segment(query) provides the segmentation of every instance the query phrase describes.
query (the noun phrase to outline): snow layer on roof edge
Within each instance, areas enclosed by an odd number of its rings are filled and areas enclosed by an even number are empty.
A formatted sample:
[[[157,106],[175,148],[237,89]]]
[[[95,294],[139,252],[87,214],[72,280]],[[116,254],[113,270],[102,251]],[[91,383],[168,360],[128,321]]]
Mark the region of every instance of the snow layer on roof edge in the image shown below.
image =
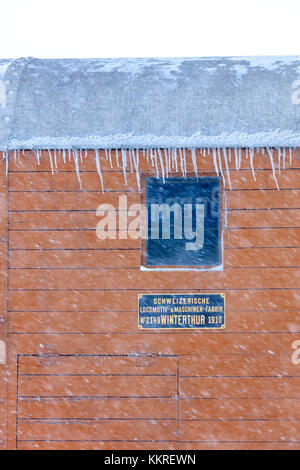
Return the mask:
[[[0,61],[0,81],[7,82],[5,106],[0,105],[0,150],[63,148],[136,148],[217,147],[300,146],[300,86],[296,83],[300,76],[300,57],[231,57],[183,58],[48,60],[29,58],[10,61]],[[295,92],[296,103],[291,102]]]
[[[102,149],[131,149],[178,148],[219,148],[228,147],[232,148],[283,147],[300,147],[300,132],[296,133],[289,131],[283,131],[278,130],[271,132],[261,132],[253,134],[247,134],[238,132],[226,133],[216,136],[205,136],[198,133],[189,137],[185,136],[160,136],[148,135],[138,136],[121,134],[108,136],[87,136],[83,138],[67,137],[34,137],[30,139],[22,141],[15,139],[10,139],[8,147],[3,150],[33,150],[37,149],[46,150],[50,148],[58,150],[79,149],[89,149],[93,150]]]
[[[9,151],[11,146],[9,144],[12,134],[17,95],[22,74],[24,69],[31,59],[29,58],[20,58],[22,59],[9,60],[11,59],[4,60],[0,60],[0,138],[0,151]]]

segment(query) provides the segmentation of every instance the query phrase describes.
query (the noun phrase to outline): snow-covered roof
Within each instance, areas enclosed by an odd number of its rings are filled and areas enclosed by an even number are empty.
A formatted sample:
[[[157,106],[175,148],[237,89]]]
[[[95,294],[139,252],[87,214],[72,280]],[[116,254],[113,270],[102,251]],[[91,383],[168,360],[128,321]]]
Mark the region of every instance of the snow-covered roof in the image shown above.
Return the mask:
[[[29,149],[162,148],[245,147],[300,146],[300,69],[300,56],[293,57],[159,58],[131,59],[79,59],[51,60],[28,58],[13,60],[0,60],[0,150]]]

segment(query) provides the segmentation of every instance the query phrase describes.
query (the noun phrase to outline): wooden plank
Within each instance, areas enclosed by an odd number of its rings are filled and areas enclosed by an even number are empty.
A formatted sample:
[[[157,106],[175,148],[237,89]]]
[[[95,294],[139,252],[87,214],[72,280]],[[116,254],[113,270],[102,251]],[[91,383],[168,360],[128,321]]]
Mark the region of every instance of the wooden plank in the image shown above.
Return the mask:
[[[262,190],[244,191],[227,191],[227,209],[276,209],[280,208],[295,209],[299,208],[299,202],[300,190],[297,189],[293,190],[287,190],[283,189],[279,191],[266,191]]]
[[[298,441],[291,442],[291,441],[286,442],[274,441],[267,442],[265,441],[259,441],[237,442],[233,441],[231,442],[222,442],[196,443],[192,442],[186,443],[182,443],[178,444],[177,449],[180,450],[300,450],[300,442]]]
[[[233,355],[217,356],[213,357],[204,355],[200,357],[190,356],[185,356],[180,359],[180,376],[223,377],[279,377],[300,376],[300,370],[291,362],[291,354],[285,355],[270,355],[263,358],[261,356]]]
[[[177,360],[172,357],[152,357],[147,358],[123,355],[119,356],[112,355],[110,356],[83,356],[79,357],[73,356],[57,356],[49,361],[47,357],[21,357],[19,361],[19,371],[20,375],[30,375],[76,374],[83,375],[87,374],[91,376],[120,374],[126,375],[130,374],[137,375],[176,375],[177,371]]]
[[[22,351],[22,354],[32,354],[34,350],[37,355],[53,355],[55,361],[55,355],[60,354],[78,355],[91,353],[96,354],[146,354],[158,355],[205,354],[228,354],[250,354],[254,355],[293,354],[292,343],[300,338],[298,333],[283,333],[279,334],[273,333],[225,333],[221,334],[207,331],[200,334],[196,332],[192,333],[185,331],[180,334],[155,334],[151,333],[140,334],[137,330],[135,334],[104,334],[82,335],[70,333],[66,335],[54,334],[50,337],[46,334],[39,334],[13,335],[14,351]],[[289,379],[282,379],[288,382]]]
[[[96,210],[100,204],[112,204],[117,211],[119,204],[119,197],[123,196],[127,196],[128,207],[132,204],[140,202],[140,194],[137,192],[131,192],[125,193],[121,190],[118,192],[106,192],[102,193],[78,191],[74,192],[12,192],[9,194],[10,206],[10,211],[25,211],[32,210],[36,211],[51,210],[84,210]],[[278,191],[259,190],[247,191],[240,190],[232,191],[227,191],[227,208],[231,210],[254,209],[299,209],[299,201],[300,190],[282,190]]]
[[[103,217],[97,216],[95,211],[61,211],[63,212],[55,211],[51,212],[43,211],[23,211],[19,212],[9,212],[10,222],[9,228],[14,231],[19,230],[68,230],[86,230],[88,229],[95,230],[98,223]],[[128,231],[132,230],[130,227],[130,223],[134,221],[139,214],[136,210],[128,210],[127,214],[128,226]],[[116,230],[120,230],[120,215],[123,215],[123,211],[116,210]]]
[[[75,399],[67,398],[53,399],[41,398],[35,399],[23,398],[19,399],[18,414],[19,418],[34,419],[91,419],[95,418],[102,419],[125,419],[129,417],[132,419],[169,419],[176,418],[176,401],[173,399],[122,398],[124,399],[110,398],[103,399],[91,399],[87,398]]]
[[[228,211],[227,217],[228,219],[228,227],[231,228],[274,227],[291,227],[300,226],[300,209],[290,209],[292,210],[278,209],[270,210],[246,210],[244,211],[240,210],[236,210]]]
[[[299,315],[297,310],[276,310],[277,305],[272,304],[265,305],[265,310],[246,311],[229,311],[227,315],[227,331],[232,331],[241,332],[245,331],[254,332],[300,332],[300,322]]]
[[[202,377],[184,377],[180,379],[180,395],[183,397],[206,398],[240,398],[244,397],[249,398],[300,398],[300,377],[279,377],[275,378],[263,377],[254,378],[248,377],[233,378],[235,377],[210,378]]]
[[[19,269],[10,271],[10,289],[14,290],[53,289],[65,288],[70,289],[111,289],[117,287],[121,289],[129,289],[133,287],[137,289],[147,289],[150,284],[152,289],[171,289],[176,285],[180,285],[181,289],[196,289],[200,286],[204,289],[256,289],[258,285],[262,285],[266,288],[300,288],[300,268],[255,268],[251,269],[243,268],[237,270],[231,269],[220,272],[186,272],[183,280],[181,272],[173,272],[171,278],[166,277],[165,272],[141,272],[137,270],[132,270],[129,275],[127,269],[117,269],[111,270],[104,270],[86,269],[83,276],[81,270],[55,269],[45,270],[35,269]],[[187,313],[192,311],[187,309]]]
[[[63,291],[18,291],[10,292],[9,301],[9,307],[10,311],[45,311],[45,307],[50,311],[73,311],[77,312],[94,311],[110,312],[113,304],[115,311],[125,312],[129,310],[136,311],[137,307],[137,296],[140,291],[135,290],[131,291],[116,290],[104,291]],[[239,291],[231,290],[226,292],[227,304],[231,310],[248,311],[256,310],[261,311],[270,310],[274,311],[291,310],[297,310],[300,302],[300,290],[290,289],[288,290],[258,290],[253,292],[246,290]],[[195,292],[201,292],[199,285]],[[156,293],[164,292],[157,288]],[[151,293],[151,289],[147,289],[146,293]],[[175,294],[177,289],[173,289]]]
[[[15,211],[32,210],[36,211],[47,210],[94,210],[96,213],[96,210],[100,204],[112,204],[116,210],[119,206],[119,197],[124,196],[124,191],[116,192],[95,193],[82,191],[78,191],[76,192],[38,192],[34,193],[30,192],[9,192],[9,198],[10,210]],[[128,206],[140,202],[140,194],[137,192],[126,192]]]
[[[252,247],[299,247],[300,228],[287,228],[283,229],[247,229],[243,230],[239,229],[234,229],[225,231],[224,236],[224,244],[225,248],[234,247],[234,248],[243,247],[247,248]]]
[[[143,421],[139,420],[128,420],[120,421],[100,420],[102,421],[80,422],[44,422],[40,421],[36,422],[19,421],[18,430],[18,435],[19,439],[26,439],[62,440],[100,440],[104,439],[112,441],[119,440],[144,441],[149,440],[171,440],[176,438],[176,422],[168,420],[161,421],[157,420],[147,420]]]
[[[12,250],[17,249],[52,249],[64,249],[62,250],[71,249],[86,249],[90,250],[97,249],[108,249],[106,248],[117,250],[128,249],[130,250],[140,248],[140,240],[130,239],[132,238],[122,239],[99,239],[96,235],[96,230],[84,231],[69,230],[67,231],[52,231],[30,232],[22,231],[10,232],[10,245]],[[123,232],[125,237],[127,233]]]
[[[172,450],[177,448],[177,444],[173,441],[167,442],[164,441],[154,442],[150,440],[142,441],[126,441],[122,442],[94,440],[82,440],[75,441],[70,440],[66,441],[53,440],[51,441],[47,440],[42,441],[40,440],[18,441],[18,449],[21,450],[109,450],[107,449],[116,450],[159,450]]]
[[[160,397],[172,397],[176,392],[176,377],[160,376],[149,376],[137,377],[129,374],[125,376],[92,376],[88,375],[84,376],[63,376],[59,375],[37,376],[21,376],[19,382],[19,392],[21,396],[86,396],[137,397],[141,396]]]
[[[11,268],[109,268],[135,268],[139,269],[141,256],[139,250],[129,250],[124,253],[124,250],[115,250],[111,251],[107,250],[72,250],[42,251],[38,249],[29,251],[19,249],[16,251],[10,251],[10,255],[9,259]],[[295,267],[300,266],[300,248],[262,248],[237,249],[231,249],[229,248],[224,251],[224,264],[225,268],[257,267]]]
[[[75,441],[70,440],[66,441],[53,440],[51,441],[47,440],[42,441],[40,440],[18,441],[18,449],[21,450],[109,450],[107,449],[116,450],[159,450],[172,450],[177,448],[177,444],[173,441],[167,442],[163,441],[155,442],[151,440],[139,441],[134,440],[132,441],[117,442],[113,441],[112,442],[106,441],[96,440],[82,440]]]
[[[180,400],[179,412],[180,419],[193,420],[222,420],[235,419],[239,420],[254,419],[260,420],[261,419],[277,420],[282,419],[300,419],[300,399],[291,399],[285,398],[277,399],[251,398],[229,399],[210,398],[206,399],[192,400],[184,399]]]
[[[53,191],[57,192],[76,191],[80,191],[80,186],[78,177],[75,171],[67,174],[63,172],[50,173],[46,172],[32,172],[10,173],[10,191]],[[119,171],[116,170],[111,172],[103,172],[104,191],[120,190],[125,191],[138,191],[137,178],[135,173],[129,173],[126,176],[127,186],[125,183],[124,175]],[[95,167],[93,172],[83,173],[79,174],[83,191],[95,191],[102,193],[101,181]]]
[[[251,267],[289,267],[293,266],[295,267],[300,266],[300,248],[292,247],[294,248],[285,248],[279,247],[273,248],[262,247],[258,248],[244,248],[240,249],[236,248],[232,249],[228,247],[224,252],[224,266],[232,268]]]
[[[233,441],[237,442],[242,441],[267,441],[278,441],[282,440],[289,441],[297,441],[300,429],[300,421],[280,421],[276,420],[272,421],[227,421],[211,422],[200,421],[194,422],[180,422],[180,439],[190,441],[215,442],[219,441],[220,443]]]
[[[96,230],[75,230],[53,231],[44,230],[42,231],[14,231],[10,232],[10,245],[12,250],[17,249],[66,249],[108,249],[140,249],[140,240],[132,238],[126,231],[116,232],[116,238],[99,239],[96,234]],[[229,248],[271,247],[299,247],[300,228],[287,228],[285,229],[233,229],[224,231],[224,245],[225,249]]]
[[[10,177],[10,191],[76,191],[80,190],[80,184],[75,170],[71,171],[67,174],[62,170],[53,174],[49,171],[41,172],[34,171],[30,172],[26,171],[17,173],[11,172]],[[276,182],[271,169],[255,171],[255,180],[251,169],[237,170],[231,166],[230,175],[231,189],[272,189],[277,190]],[[127,191],[131,190],[138,191],[138,186],[136,173],[127,172],[126,177],[127,184],[125,184],[124,174],[115,168],[102,172],[104,191],[121,190]],[[299,177],[297,169],[282,170],[277,176],[277,180],[278,184],[281,189],[292,189],[299,188]],[[86,172],[81,172],[80,177],[82,189],[86,191],[95,191],[102,192],[102,188],[99,176],[94,166],[93,170]],[[142,175],[155,175],[155,169],[147,168]],[[173,170],[167,174],[170,176],[178,176],[178,173]],[[191,176],[195,175],[190,165]],[[201,164],[199,160],[199,171],[201,168]]]
[[[9,226],[10,230],[43,230],[48,229],[55,230],[70,229],[68,230],[81,229],[96,229],[96,226],[101,217],[97,217],[95,211],[87,212],[83,211],[75,212],[70,211],[68,212],[56,212],[38,211],[36,212],[10,212],[9,217]],[[119,220],[117,216],[117,223]]]
[[[84,334],[95,333],[113,333],[120,332],[134,333],[137,328],[137,312],[122,312],[109,311],[105,312],[38,312],[34,313],[30,312],[10,312],[9,324],[8,325],[10,333],[64,333],[79,333]],[[111,307],[114,308],[113,304]]]
[[[137,310],[122,312],[113,311],[99,312],[101,311],[86,312],[10,312],[8,325],[9,333],[76,333],[80,334],[99,333],[135,333],[137,328]],[[232,311],[227,308],[226,328],[226,332],[300,332],[300,322],[298,310],[292,311],[286,310],[280,311],[256,311]],[[174,331],[173,334],[180,334],[180,331]]]
[[[53,212],[41,211],[29,212],[24,211],[20,212],[9,212],[9,226],[10,230],[26,230],[49,229],[53,230],[72,229],[95,229],[97,224],[102,219],[97,216],[95,211],[88,212],[84,211],[74,212],[70,211],[60,212]],[[263,227],[267,228],[290,227],[300,226],[300,209],[292,209],[290,210],[278,209],[271,210],[244,210],[236,210],[228,211],[227,216],[227,228],[256,228]],[[128,223],[136,217],[136,213],[132,211],[128,215]],[[116,218],[116,228],[119,229],[119,211]]]
[[[138,250],[115,250],[111,251],[107,250],[73,250],[43,251],[37,250],[33,251],[19,250],[17,251],[10,251],[10,268],[59,268],[63,269],[70,268],[106,268],[106,269],[123,267],[128,269],[137,268],[139,269],[141,256]]]

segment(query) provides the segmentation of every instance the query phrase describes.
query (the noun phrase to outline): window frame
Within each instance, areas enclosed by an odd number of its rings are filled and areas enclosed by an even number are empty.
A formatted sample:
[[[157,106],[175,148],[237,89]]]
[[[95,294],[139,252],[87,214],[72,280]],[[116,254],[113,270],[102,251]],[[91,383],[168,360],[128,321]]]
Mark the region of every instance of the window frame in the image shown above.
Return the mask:
[[[223,244],[224,222],[225,218],[224,213],[224,206],[225,208],[224,199],[225,195],[223,179],[214,173],[210,172],[198,174],[198,179],[210,177],[219,178],[220,189],[219,212],[220,210],[219,219],[219,246],[220,262],[216,265],[209,265],[205,266],[193,265],[146,265],[146,239],[141,236],[141,246],[140,269],[142,271],[223,271],[224,268],[223,263],[223,252],[224,248]],[[142,207],[146,207],[147,203],[146,184],[147,178],[155,178],[155,174],[148,172],[143,172],[141,175],[141,201]],[[181,178],[185,180],[188,178],[197,178],[196,174],[188,171],[185,177],[177,174],[169,174],[169,178],[175,177],[179,179]]]

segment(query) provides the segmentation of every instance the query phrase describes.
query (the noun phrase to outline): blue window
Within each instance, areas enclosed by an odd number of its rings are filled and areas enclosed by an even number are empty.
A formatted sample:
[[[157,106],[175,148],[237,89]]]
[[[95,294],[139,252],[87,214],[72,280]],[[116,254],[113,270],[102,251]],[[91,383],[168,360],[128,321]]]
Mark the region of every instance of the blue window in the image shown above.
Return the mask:
[[[221,265],[221,224],[220,215],[221,209],[220,197],[221,185],[219,177],[172,177],[164,181],[160,178],[146,177],[146,201],[148,225],[146,229],[147,236],[145,246],[145,265],[149,267],[161,266],[170,267],[196,267],[209,268]]]

